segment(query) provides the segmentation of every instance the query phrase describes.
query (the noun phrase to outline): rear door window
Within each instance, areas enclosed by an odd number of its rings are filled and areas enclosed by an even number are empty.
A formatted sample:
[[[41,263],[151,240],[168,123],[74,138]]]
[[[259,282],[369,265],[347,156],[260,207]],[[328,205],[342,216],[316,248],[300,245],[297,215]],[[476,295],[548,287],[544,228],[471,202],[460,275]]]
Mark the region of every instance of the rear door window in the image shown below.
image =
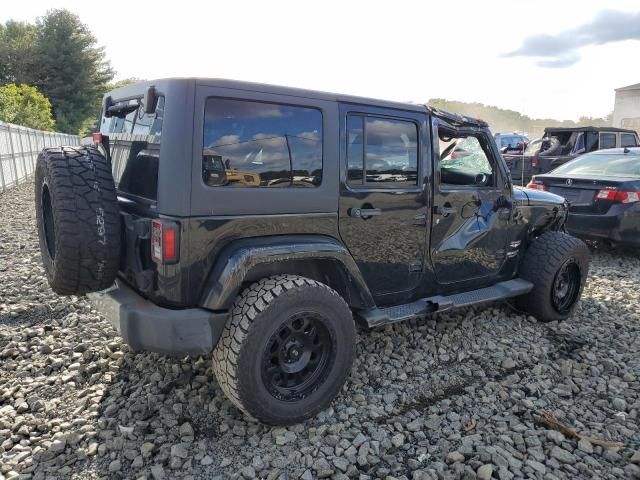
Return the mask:
[[[372,116],[356,115],[349,115],[347,122],[348,138],[347,154],[348,172],[348,183],[353,186],[366,184],[378,187],[405,187],[417,185],[418,134],[417,125],[411,121],[391,119]]]
[[[248,187],[318,187],[322,180],[322,113],[319,109],[272,103],[220,98],[208,98],[205,109],[202,167],[203,182],[209,186]]]
[[[600,133],[600,149],[616,148],[616,134],[614,133]]]
[[[621,135],[621,147],[634,147],[638,146],[637,140],[635,135],[631,134],[623,133]]]

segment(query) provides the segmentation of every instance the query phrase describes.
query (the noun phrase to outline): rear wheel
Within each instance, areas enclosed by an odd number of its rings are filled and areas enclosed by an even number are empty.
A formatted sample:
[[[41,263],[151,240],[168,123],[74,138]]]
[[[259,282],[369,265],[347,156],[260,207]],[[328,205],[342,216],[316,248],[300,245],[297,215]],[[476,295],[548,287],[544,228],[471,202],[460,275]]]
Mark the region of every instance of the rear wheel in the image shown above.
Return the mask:
[[[534,287],[532,291],[520,297],[516,301],[518,307],[530,313],[543,322],[566,319],[573,313],[582,292],[588,273],[590,254],[588,248],[584,242],[563,232],[552,231],[544,234],[533,241],[525,255],[519,271],[519,276],[533,283]]]
[[[337,292],[317,281],[294,275],[279,275],[260,280],[244,290],[235,303],[221,338],[214,351],[213,367],[220,386],[231,401],[245,413],[265,423],[280,425],[296,423],[311,417],[327,406],[338,393],[347,378],[353,361],[355,342],[355,327],[350,309]]]

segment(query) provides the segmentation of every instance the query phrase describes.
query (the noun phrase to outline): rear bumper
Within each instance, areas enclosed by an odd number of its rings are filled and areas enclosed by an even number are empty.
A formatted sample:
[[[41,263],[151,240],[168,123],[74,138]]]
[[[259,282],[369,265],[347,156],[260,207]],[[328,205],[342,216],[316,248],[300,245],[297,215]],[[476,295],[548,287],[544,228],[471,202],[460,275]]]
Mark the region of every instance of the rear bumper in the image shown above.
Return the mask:
[[[622,205],[612,207],[608,213],[603,215],[569,213],[566,226],[569,233],[579,238],[595,240],[607,240],[622,245],[634,247],[640,247],[640,206],[632,205],[627,206]]]
[[[143,298],[121,280],[117,280],[113,287],[105,291],[89,294],[90,299],[96,308],[114,327],[126,342],[134,351],[143,350],[172,355],[191,354],[205,354],[212,351],[219,340],[229,313],[215,313],[204,309],[196,308],[177,310],[162,308]]]

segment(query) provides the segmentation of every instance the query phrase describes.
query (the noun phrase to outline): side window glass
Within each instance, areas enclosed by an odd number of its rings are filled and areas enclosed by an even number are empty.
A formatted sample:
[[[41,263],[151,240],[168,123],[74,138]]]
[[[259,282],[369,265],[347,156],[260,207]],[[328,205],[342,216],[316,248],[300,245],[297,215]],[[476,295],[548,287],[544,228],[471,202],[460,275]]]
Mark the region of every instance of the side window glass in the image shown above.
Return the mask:
[[[634,147],[638,146],[635,135],[631,134],[627,134],[623,133],[622,135],[621,133],[621,147]]]
[[[317,109],[292,106],[280,104],[216,98],[209,98],[205,108],[203,163],[202,167],[203,181],[210,186],[249,187],[314,187],[320,185],[322,178],[322,113]]]
[[[363,127],[364,118],[361,116],[350,115],[347,119],[347,180],[352,185],[363,185],[364,158],[364,125]]]
[[[365,152],[366,178],[366,183],[383,183],[392,182],[394,186],[413,186],[417,184],[417,126],[412,122],[374,118],[369,117],[366,121],[366,148]]]
[[[601,133],[600,136],[600,145],[599,149],[603,149],[614,148],[616,147],[616,134],[614,133]]]
[[[417,185],[418,134],[417,125],[410,121],[396,120],[369,116],[349,115],[347,121],[347,180],[352,185],[360,185],[367,184],[371,186],[384,187],[413,186]]]
[[[439,161],[441,183],[453,185],[474,186],[490,186],[494,184],[495,166],[491,163],[487,154],[487,148],[482,138],[472,135],[464,135],[460,136],[452,135],[440,129],[439,133],[440,153],[440,163]]]

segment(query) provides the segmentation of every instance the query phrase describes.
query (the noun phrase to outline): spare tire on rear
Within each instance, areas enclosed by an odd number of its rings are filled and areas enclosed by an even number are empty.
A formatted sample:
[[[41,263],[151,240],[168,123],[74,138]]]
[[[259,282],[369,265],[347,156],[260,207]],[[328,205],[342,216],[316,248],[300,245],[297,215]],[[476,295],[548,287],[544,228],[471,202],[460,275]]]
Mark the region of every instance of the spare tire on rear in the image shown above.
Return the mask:
[[[38,157],[35,175],[35,202],[40,249],[47,279],[54,292],[63,295],[80,295],[105,289],[112,285],[118,272],[121,245],[119,209],[110,164],[96,147],[58,147],[44,149]]]

